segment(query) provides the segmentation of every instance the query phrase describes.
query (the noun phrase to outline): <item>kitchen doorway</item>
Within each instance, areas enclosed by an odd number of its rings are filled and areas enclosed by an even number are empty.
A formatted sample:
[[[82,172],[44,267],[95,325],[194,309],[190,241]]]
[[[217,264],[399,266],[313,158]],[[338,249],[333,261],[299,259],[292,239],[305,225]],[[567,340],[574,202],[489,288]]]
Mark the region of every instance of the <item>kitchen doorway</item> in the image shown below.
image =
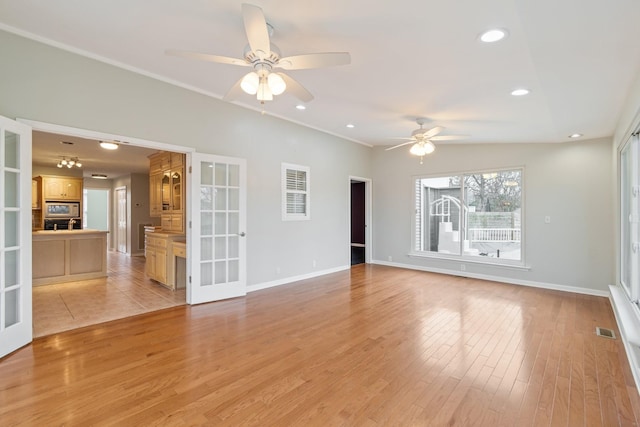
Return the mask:
[[[98,323],[113,320],[186,303],[186,288],[172,290],[150,279],[145,272],[144,241],[144,226],[153,225],[143,214],[149,211],[149,155],[161,151],[186,155],[185,168],[189,163],[192,149],[161,143],[19,119],[33,128],[32,165],[35,165],[39,150],[48,150],[43,157],[46,165],[41,161],[37,171],[34,166],[34,174],[55,174],[68,171],[51,167],[48,163],[68,147],[68,141],[78,141],[75,147],[82,151],[81,155],[84,183],[95,182],[97,189],[87,189],[87,195],[83,194],[86,208],[90,191],[96,195],[102,191],[96,206],[98,210],[103,210],[104,201],[110,206],[106,227],[94,224],[94,220],[103,224],[99,214],[91,213],[91,206],[87,212],[83,212],[85,228],[108,229],[111,240],[107,257],[108,274],[106,278],[39,286],[33,292],[34,330],[41,336]],[[110,157],[108,162],[102,161],[102,169],[92,177],[87,171],[92,160],[102,160],[109,155],[97,148],[102,140],[119,140],[119,157]],[[54,135],[59,139],[50,142],[50,147],[37,146],[35,139],[45,134]],[[132,171],[132,165],[123,166],[129,160],[131,151],[137,156],[135,167],[144,166],[145,170]],[[185,203],[188,203],[190,178],[186,173],[185,188]],[[128,179],[117,178],[124,173],[130,174]],[[189,286],[186,276],[181,282]],[[121,175],[109,171],[110,166]],[[181,274],[188,275],[183,267]]]

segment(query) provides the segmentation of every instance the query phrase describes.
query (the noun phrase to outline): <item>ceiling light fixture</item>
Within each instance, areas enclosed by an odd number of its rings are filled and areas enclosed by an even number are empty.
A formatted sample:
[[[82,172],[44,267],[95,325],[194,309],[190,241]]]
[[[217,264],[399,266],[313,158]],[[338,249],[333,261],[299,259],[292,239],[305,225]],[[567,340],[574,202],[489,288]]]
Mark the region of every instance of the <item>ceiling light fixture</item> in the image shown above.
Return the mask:
[[[574,133],[570,135],[569,134],[569,138],[573,138],[573,139],[582,137],[584,135],[579,133]]]
[[[306,106],[301,104],[297,104],[299,105],[296,105],[296,109],[301,110],[306,110]]]
[[[255,65],[255,70],[245,75],[241,81],[240,86],[243,91],[250,95],[257,95],[257,99],[262,102],[273,100],[273,95],[281,95],[286,89],[286,84],[283,78],[277,73],[271,72],[271,65],[264,63],[259,63]]]
[[[522,96],[527,95],[531,92],[528,89],[524,88],[518,88],[520,89],[516,89],[511,92],[511,95],[516,96]]]
[[[113,142],[104,141],[100,141],[99,143],[101,147],[101,148],[109,150],[114,150],[118,149],[119,145],[117,143]]]
[[[350,123],[346,125],[346,127],[351,129],[356,127],[355,126],[355,125],[351,123]]]
[[[78,158],[79,157],[71,157],[70,159],[66,159],[66,156],[63,156],[61,160],[60,159],[56,165],[59,169],[65,166],[68,168],[73,168],[74,166],[80,168],[82,167],[82,164]]]
[[[479,38],[482,42],[491,43],[499,41],[505,38],[508,34],[506,30],[498,28],[494,29],[491,29],[481,34]]]
[[[103,174],[92,174],[91,177],[95,179],[107,179],[107,175]]]
[[[410,154],[420,156],[420,164],[423,164],[423,157],[434,152],[435,150],[435,145],[430,141],[421,140],[413,145],[410,149]]]

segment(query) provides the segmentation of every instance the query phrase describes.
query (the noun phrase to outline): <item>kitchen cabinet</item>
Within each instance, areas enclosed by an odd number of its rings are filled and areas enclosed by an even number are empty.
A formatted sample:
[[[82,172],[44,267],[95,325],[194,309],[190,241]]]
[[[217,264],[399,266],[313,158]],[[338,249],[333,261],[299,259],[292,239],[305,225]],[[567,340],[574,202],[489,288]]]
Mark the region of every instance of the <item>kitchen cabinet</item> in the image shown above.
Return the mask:
[[[172,247],[174,241],[184,241],[186,235],[179,233],[167,233],[163,231],[145,231],[145,251],[146,257],[145,272],[148,277],[170,288],[175,289],[174,266],[174,259]]]
[[[184,220],[183,214],[161,214],[161,228],[165,231],[181,232],[185,231],[183,229],[184,225],[183,224]]]
[[[32,255],[33,259],[32,284],[36,286],[107,277],[107,231],[85,229],[81,230],[37,231],[32,234]]]
[[[155,173],[150,175],[149,183],[150,187],[150,217],[160,217],[162,212],[162,183],[163,173],[161,172],[159,173]]]
[[[53,201],[76,201],[80,202],[82,198],[83,182],[82,178],[47,176],[42,176],[42,185],[43,199]]]
[[[149,157],[150,161],[150,216],[155,217],[161,216],[161,221],[164,230],[169,231],[184,232],[184,171],[185,155],[181,153],[160,152]]]
[[[32,179],[32,209],[40,209],[40,186],[41,180],[36,179]]]

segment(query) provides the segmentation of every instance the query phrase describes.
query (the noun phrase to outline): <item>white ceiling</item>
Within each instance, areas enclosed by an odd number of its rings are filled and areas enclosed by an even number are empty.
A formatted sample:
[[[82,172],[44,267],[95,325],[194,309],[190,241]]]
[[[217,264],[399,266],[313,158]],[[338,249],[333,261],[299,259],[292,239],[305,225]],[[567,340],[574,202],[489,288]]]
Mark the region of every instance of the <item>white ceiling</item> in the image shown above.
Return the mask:
[[[286,92],[265,106],[266,112],[369,145],[393,145],[392,137],[410,136],[418,116],[427,118],[427,126],[445,126],[444,134],[469,135],[465,142],[563,142],[576,131],[588,138],[612,136],[629,88],[640,72],[640,2],[636,0],[470,0],[445,1],[423,0],[368,1],[362,0],[327,0],[315,2],[284,0],[247,0],[263,8],[267,20],[275,29],[272,39],[285,56],[326,51],[350,51],[353,62],[348,66],[287,72],[316,96],[304,112],[294,108],[298,101]],[[241,58],[246,43],[239,1],[229,0],[108,0],[55,0],[0,0],[0,28],[36,36],[90,55],[189,86],[220,98],[248,70],[230,65],[194,61],[165,55],[164,49],[173,48]],[[476,39],[483,30],[495,27],[507,28],[510,37],[496,44],[483,44]],[[260,110],[258,102],[247,94],[236,102]],[[531,94],[522,98],[510,96],[512,88],[529,87]],[[344,126],[351,121],[353,130]]]
[[[44,132],[34,131],[32,137],[32,163],[39,166],[54,167],[64,157],[68,158],[77,157],[82,164],[83,177],[89,177],[93,174],[105,174],[110,179],[134,173],[149,173],[149,161],[148,156],[158,151],[152,149],[128,145],[122,142],[117,150],[106,150],[99,147],[99,141],[72,136]]]

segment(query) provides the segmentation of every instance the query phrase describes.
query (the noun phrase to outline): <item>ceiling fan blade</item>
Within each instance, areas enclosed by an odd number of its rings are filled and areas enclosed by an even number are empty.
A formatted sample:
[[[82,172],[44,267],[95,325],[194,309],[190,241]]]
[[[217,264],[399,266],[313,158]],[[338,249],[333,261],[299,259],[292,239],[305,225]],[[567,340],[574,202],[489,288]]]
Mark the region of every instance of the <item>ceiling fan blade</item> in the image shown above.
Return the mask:
[[[466,135],[443,135],[439,136],[435,136],[427,139],[429,139],[433,141],[441,141],[456,140],[463,139],[469,137]]]
[[[243,59],[215,55],[196,52],[187,51],[171,49],[165,50],[165,54],[173,56],[206,61],[226,64],[243,66],[247,66],[251,65]]]
[[[415,140],[412,140],[405,142],[388,148],[387,147],[385,151],[389,151],[409,144],[416,143],[416,141]]]
[[[278,63],[278,66],[284,69],[289,70],[308,69],[344,65],[350,64],[351,60],[349,52],[327,52],[325,53],[319,53],[298,55],[281,58]]]
[[[286,90],[291,92],[292,95],[304,102],[309,102],[314,99],[313,95],[299,83],[295,80],[289,76],[283,73],[276,73],[283,79],[286,85]]]
[[[434,136],[441,132],[445,128],[438,126],[435,127],[430,129],[426,131],[423,135],[424,135],[424,139],[430,139]]]
[[[230,89],[224,96],[223,99],[225,101],[232,101],[236,99],[241,96],[244,92],[241,87],[242,79],[243,81],[244,75],[243,78],[239,79]]]
[[[242,5],[242,10],[243,20],[248,41],[252,51],[262,60],[270,55],[270,43],[269,34],[265,17],[261,8],[257,6],[244,3]]]

